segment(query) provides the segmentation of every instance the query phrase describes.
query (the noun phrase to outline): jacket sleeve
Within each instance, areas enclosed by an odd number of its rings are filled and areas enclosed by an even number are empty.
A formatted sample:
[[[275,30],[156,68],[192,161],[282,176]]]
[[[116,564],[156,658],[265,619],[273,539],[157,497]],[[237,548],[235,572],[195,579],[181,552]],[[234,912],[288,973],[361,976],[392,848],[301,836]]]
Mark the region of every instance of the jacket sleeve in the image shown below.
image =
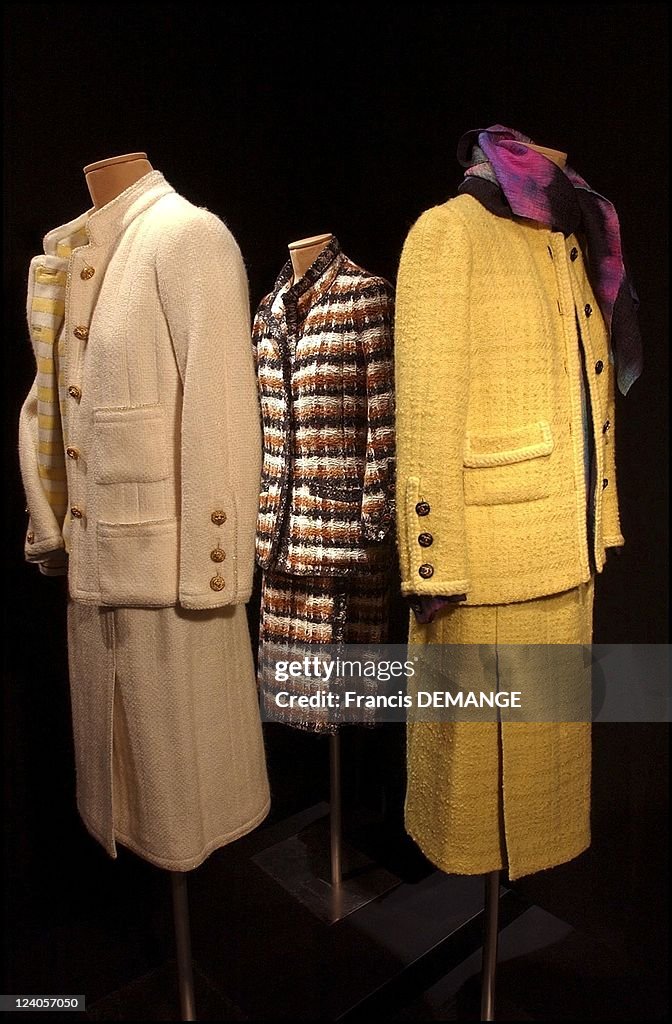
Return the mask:
[[[466,426],[470,356],[469,297],[471,266],[470,242],[465,225],[449,204],[427,211],[412,228],[404,246],[399,269],[396,300],[395,350],[397,463],[397,523],[403,594],[440,596],[467,595],[469,584],[463,481],[463,455]],[[424,546],[419,541],[420,534],[428,534]]]
[[[370,324],[363,333],[362,344],[366,366],[367,408],[367,426],[366,457],[362,505],[362,532],[365,539],[372,542],[383,540],[389,531],[394,517],[394,436],[393,293],[390,285],[381,280],[370,305]]]
[[[44,490],[40,475],[37,455],[39,442],[38,438],[37,379],[31,389],[22,407],[19,420],[19,448],[20,464],[29,517],[24,548],[25,557],[28,562],[37,564],[41,572],[46,575],[65,575],[67,571],[67,556],[65,552],[62,525],[55,513]]]
[[[252,321],[252,345],[253,361],[255,370],[255,374],[258,374],[258,347],[263,335],[263,318],[262,314],[265,309],[268,297],[265,297],[261,302]]]
[[[57,367],[55,352],[62,313],[60,308],[65,276],[64,261],[51,256],[38,256],[33,259],[30,266],[27,296],[27,318],[29,334],[36,362],[36,376],[22,407],[19,419],[19,459],[29,518],[23,551],[27,561],[38,565],[44,575],[64,575],[67,571],[67,558],[62,530],[67,503],[67,492],[61,422],[55,378]]]
[[[246,602],[251,594],[254,563],[254,536],[259,494],[261,443],[257,391],[252,354],[247,276],[239,248],[229,230],[213,214],[201,209],[163,235],[157,255],[158,284],[183,388],[183,398],[179,452],[181,467],[181,502],[179,604],[188,609],[212,608]]]

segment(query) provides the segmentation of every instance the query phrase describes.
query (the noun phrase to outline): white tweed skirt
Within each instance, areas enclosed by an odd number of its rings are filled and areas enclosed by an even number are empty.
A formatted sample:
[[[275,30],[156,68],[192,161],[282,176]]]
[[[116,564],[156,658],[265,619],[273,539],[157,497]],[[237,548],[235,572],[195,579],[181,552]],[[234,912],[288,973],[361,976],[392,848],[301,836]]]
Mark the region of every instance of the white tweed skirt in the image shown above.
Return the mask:
[[[252,830],[268,813],[270,799],[252,654],[244,605],[190,612],[176,607],[153,609],[106,609],[70,601],[68,612],[68,645],[77,784],[77,806],[88,831],[115,857],[117,841],[152,863],[169,870],[187,871],[201,863],[211,852]]]

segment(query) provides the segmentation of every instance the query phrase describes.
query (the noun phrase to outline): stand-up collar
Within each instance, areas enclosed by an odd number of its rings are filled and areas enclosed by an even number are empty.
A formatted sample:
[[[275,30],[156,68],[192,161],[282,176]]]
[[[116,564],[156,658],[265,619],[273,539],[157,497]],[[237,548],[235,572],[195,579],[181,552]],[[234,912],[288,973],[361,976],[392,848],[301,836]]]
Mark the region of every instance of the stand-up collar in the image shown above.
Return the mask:
[[[161,172],[153,170],[141,178],[100,209],[92,209],[74,220],[51,231],[44,238],[44,250],[46,255],[55,255],[59,242],[82,231],[86,233],[90,242],[99,245],[112,240],[125,230],[132,221],[136,217],[161,197],[174,191]]]
[[[285,305],[291,305],[297,303],[307,293],[312,290],[315,296],[321,294],[329,288],[338,272],[343,258],[341,248],[337,238],[333,237],[330,241],[322,250],[303,276],[284,293],[283,298]],[[293,267],[290,258],[283,268],[276,282],[273,292],[274,297],[286,283],[291,280],[293,273]]]

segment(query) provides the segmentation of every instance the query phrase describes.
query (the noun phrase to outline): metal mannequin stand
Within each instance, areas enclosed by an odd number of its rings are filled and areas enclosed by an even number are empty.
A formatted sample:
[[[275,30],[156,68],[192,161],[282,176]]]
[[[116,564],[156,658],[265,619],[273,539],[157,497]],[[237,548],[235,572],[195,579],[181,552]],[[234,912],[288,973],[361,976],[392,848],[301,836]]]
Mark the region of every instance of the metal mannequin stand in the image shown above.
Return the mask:
[[[296,834],[262,851],[253,858],[255,863],[317,916],[328,924],[333,924],[400,884],[400,879],[345,843],[342,834],[341,735],[337,732],[329,734],[330,784],[330,798],[328,818],[318,806],[312,822]],[[327,821],[329,827],[328,846],[324,826]],[[327,848],[329,852],[328,864],[325,857]]]
[[[485,1021],[495,1021],[495,991],[498,939],[500,875],[499,871],[492,871],[485,876],[484,921],[484,932],[482,966],[481,1011],[480,1020]]]
[[[340,737],[338,733],[332,733],[329,737],[330,779],[330,867],[332,907],[332,918],[337,921],[342,916],[342,807],[341,784],[341,752]]]
[[[185,1021],[193,1021],[197,1020],[195,1008],[194,987],[189,916],[189,912],[186,873],[170,871],[172,894],[178,979],[181,1019]]]

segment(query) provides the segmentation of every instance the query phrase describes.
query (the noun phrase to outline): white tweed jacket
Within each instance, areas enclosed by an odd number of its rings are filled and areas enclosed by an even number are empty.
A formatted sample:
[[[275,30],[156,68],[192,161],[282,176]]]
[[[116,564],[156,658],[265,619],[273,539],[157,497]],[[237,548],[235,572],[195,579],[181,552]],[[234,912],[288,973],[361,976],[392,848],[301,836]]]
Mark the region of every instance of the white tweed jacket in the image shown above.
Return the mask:
[[[30,516],[24,553],[46,573],[68,570],[70,596],[77,601],[104,606],[209,608],[246,601],[251,593],[261,448],[258,401],[251,346],[247,277],[240,252],[229,230],[214,215],[179,196],[158,171],[151,172],[105,206],[45,235],[44,253],[31,261],[28,294],[29,326],[38,372],[20,416],[20,461]]]

